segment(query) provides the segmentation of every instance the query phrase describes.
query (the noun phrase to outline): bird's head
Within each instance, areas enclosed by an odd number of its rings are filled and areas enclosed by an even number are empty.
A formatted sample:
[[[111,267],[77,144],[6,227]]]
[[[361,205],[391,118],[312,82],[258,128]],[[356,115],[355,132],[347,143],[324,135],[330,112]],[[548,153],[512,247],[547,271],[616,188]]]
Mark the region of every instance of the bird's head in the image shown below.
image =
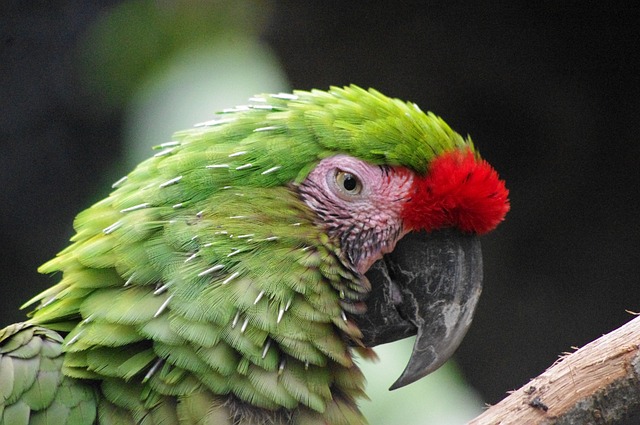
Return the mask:
[[[337,153],[320,160],[298,187],[303,200],[316,214],[317,222],[339,246],[346,262],[362,276],[362,285],[371,290],[366,299],[366,313],[359,299],[345,300],[346,310],[351,311],[363,334],[362,344],[373,346],[417,334],[412,356],[403,374],[391,388],[397,388],[413,382],[438,368],[452,355],[468,329],[481,291],[482,279],[482,256],[477,236],[493,230],[503,219],[509,208],[508,191],[494,169],[476,153],[470,141],[464,140],[435,115],[421,113],[414,105],[389,101],[377,111],[374,105],[381,95],[353,88],[336,91],[337,96],[348,98],[356,93],[363,97],[356,108],[346,103],[333,108],[343,113],[330,122],[345,130],[343,148]]]

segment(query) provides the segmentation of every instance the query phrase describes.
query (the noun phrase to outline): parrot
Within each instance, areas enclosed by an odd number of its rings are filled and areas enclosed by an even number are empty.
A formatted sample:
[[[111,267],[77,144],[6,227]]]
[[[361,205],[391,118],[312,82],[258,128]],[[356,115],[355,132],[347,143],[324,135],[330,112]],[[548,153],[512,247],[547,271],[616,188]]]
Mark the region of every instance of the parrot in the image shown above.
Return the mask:
[[[381,94],[378,90],[349,86],[255,95],[246,104],[219,111],[209,120],[173,135],[127,175],[113,184],[110,195],[76,215],[71,244],[38,269],[43,274],[58,274],[59,281],[24,304],[31,309],[26,320],[0,330],[0,424],[56,424],[358,425],[368,423],[357,404],[366,397],[365,379],[357,361],[375,359],[374,346],[417,335],[408,364],[391,389],[408,385],[440,367],[453,353],[469,328],[482,287],[482,258],[479,237],[499,226],[510,208],[508,189],[493,167],[480,156],[469,136],[463,138],[432,112],[423,112],[416,104]]]

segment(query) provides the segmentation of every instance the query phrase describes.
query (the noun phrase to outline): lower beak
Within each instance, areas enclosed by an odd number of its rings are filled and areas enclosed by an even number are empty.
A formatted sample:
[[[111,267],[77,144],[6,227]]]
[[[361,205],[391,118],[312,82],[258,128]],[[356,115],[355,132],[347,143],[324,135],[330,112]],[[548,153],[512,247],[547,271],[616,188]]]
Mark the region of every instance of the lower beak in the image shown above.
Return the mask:
[[[399,241],[394,250],[375,263],[366,274],[373,288],[367,300],[368,313],[354,317],[364,335],[362,341],[367,346],[374,346],[417,335],[409,362],[402,374],[389,390],[397,389],[414,382],[439,368],[455,351],[469,328],[482,287],[482,259],[480,243],[476,236],[462,234],[450,228],[430,233],[412,232]]]

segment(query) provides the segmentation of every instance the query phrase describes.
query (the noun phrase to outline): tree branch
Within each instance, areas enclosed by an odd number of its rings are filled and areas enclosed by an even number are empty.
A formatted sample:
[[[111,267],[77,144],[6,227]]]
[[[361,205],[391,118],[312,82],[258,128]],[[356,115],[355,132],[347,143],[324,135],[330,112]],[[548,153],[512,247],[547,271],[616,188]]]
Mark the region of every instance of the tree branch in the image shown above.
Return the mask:
[[[636,317],[625,325],[603,336],[572,353],[565,355],[540,375],[471,421],[468,425],[542,424],[546,425],[575,424],[640,424],[640,317]]]

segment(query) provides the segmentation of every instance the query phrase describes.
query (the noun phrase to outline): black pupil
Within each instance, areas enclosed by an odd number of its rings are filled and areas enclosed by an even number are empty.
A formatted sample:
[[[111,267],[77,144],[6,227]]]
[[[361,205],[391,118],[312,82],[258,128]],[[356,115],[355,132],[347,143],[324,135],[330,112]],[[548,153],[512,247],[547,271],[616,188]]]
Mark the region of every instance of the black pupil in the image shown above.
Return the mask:
[[[349,191],[353,191],[357,186],[357,182],[356,178],[352,175],[348,173],[345,173],[343,182],[343,186],[345,190]]]

